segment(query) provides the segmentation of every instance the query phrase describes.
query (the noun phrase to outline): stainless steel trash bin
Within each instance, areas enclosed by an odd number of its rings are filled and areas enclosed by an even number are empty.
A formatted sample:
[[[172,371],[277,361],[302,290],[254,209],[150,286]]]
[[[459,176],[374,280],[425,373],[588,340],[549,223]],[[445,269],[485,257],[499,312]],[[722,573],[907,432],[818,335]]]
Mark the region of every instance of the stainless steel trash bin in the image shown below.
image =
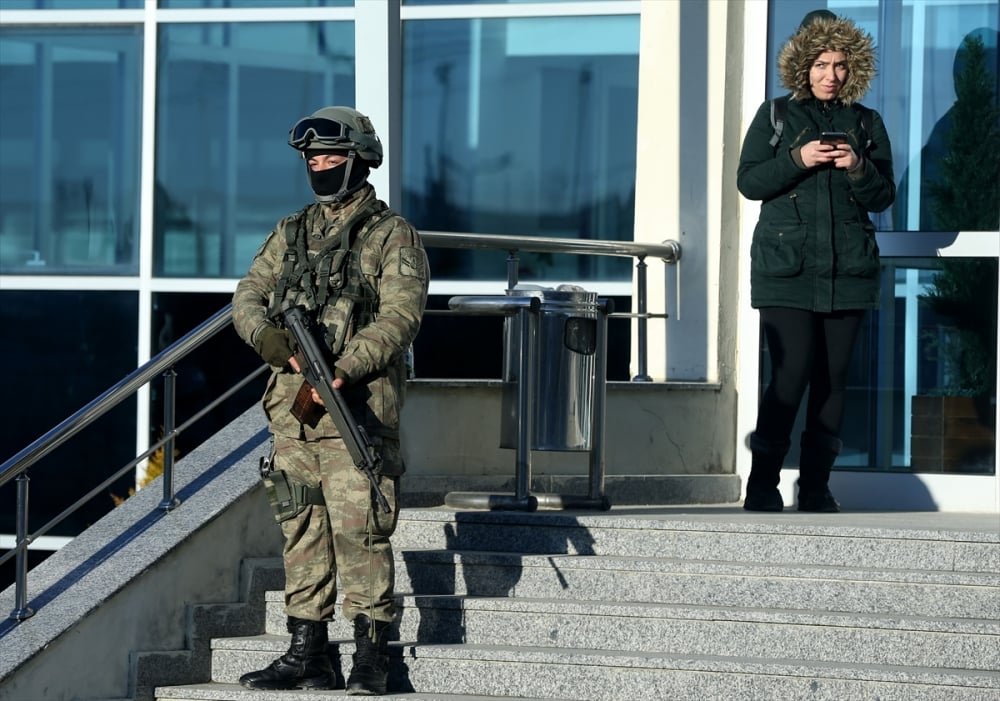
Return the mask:
[[[597,294],[572,285],[562,285],[554,289],[531,286],[519,286],[506,292],[508,296],[540,298],[536,338],[522,342],[520,326],[516,316],[505,318],[504,335],[504,360],[500,448],[516,448],[518,438],[518,379],[520,353],[533,353],[535,376],[530,400],[532,415],[530,449],[548,451],[590,451],[595,382],[595,358],[597,347],[597,324],[599,308]]]

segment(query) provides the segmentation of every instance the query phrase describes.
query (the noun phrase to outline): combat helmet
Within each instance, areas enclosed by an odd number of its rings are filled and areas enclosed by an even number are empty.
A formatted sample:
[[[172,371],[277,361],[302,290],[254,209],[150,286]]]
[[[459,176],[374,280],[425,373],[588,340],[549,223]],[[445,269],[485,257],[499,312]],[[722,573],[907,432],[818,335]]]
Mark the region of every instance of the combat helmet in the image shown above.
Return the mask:
[[[318,110],[309,116],[298,121],[289,132],[289,145],[300,151],[353,151],[372,168],[377,168],[382,163],[383,157],[382,145],[369,118],[352,108],[344,106],[330,106]]]
[[[381,165],[383,158],[382,145],[369,118],[350,107],[332,106],[323,108],[300,120],[290,129],[288,143],[300,152],[306,161],[307,176],[317,202],[328,204],[334,204],[342,202],[365,186],[370,169]],[[308,164],[308,159],[319,153],[328,153],[346,156],[346,161],[330,169],[313,171]]]

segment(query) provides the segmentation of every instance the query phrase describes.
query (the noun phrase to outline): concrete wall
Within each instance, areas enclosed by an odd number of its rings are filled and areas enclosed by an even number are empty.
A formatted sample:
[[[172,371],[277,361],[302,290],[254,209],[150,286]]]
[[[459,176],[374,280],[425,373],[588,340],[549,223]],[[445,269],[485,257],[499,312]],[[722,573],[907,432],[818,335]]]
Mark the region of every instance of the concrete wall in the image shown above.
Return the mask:
[[[706,503],[734,501],[739,497],[733,470],[736,439],[732,417],[733,391],[708,383],[645,383],[611,382],[607,384],[607,407],[605,457],[608,493],[614,503]],[[403,414],[402,439],[407,472],[402,485],[407,504],[429,504],[433,492],[493,489],[514,483],[516,450],[500,448],[501,382],[493,381],[414,380],[409,386]],[[556,489],[565,484],[586,492],[590,452],[531,451],[531,473],[539,484],[532,491]],[[691,484],[694,478],[715,478],[712,491],[700,491]]]

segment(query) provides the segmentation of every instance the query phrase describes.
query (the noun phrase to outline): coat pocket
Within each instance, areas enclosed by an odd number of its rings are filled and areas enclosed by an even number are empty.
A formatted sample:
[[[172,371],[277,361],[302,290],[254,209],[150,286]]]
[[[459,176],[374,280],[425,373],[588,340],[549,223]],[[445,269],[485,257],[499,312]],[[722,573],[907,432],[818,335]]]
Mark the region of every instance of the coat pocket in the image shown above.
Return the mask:
[[[874,228],[857,222],[845,222],[839,229],[836,241],[836,272],[840,274],[858,277],[873,277],[879,272],[880,266],[879,249],[876,241]]]
[[[760,222],[755,230],[751,248],[752,269],[764,275],[776,277],[789,277],[797,275],[802,271],[804,263],[803,251],[806,237],[805,226],[797,222],[784,225],[774,225]]]

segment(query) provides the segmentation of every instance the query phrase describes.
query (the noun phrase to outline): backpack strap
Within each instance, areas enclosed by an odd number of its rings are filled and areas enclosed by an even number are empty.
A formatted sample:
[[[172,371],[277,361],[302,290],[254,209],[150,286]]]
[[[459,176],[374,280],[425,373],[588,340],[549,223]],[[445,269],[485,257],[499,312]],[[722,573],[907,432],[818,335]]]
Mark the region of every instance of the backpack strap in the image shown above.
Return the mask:
[[[773,133],[769,143],[772,147],[776,147],[780,140],[783,130],[790,94],[770,99],[770,117]],[[854,103],[853,107],[859,114],[865,139],[864,148],[866,154],[870,148],[872,143],[871,135],[873,119],[871,109],[859,103]]]
[[[872,110],[865,106],[859,103],[855,103],[854,108],[859,113],[861,120],[862,128],[865,138],[864,149],[865,155],[869,151],[873,142],[872,137],[873,124]]]
[[[770,102],[770,119],[773,131],[773,134],[769,142],[772,147],[776,147],[780,140],[783,130],[786,112],[790,95],[788,94],[776,98],[772,98]]]

